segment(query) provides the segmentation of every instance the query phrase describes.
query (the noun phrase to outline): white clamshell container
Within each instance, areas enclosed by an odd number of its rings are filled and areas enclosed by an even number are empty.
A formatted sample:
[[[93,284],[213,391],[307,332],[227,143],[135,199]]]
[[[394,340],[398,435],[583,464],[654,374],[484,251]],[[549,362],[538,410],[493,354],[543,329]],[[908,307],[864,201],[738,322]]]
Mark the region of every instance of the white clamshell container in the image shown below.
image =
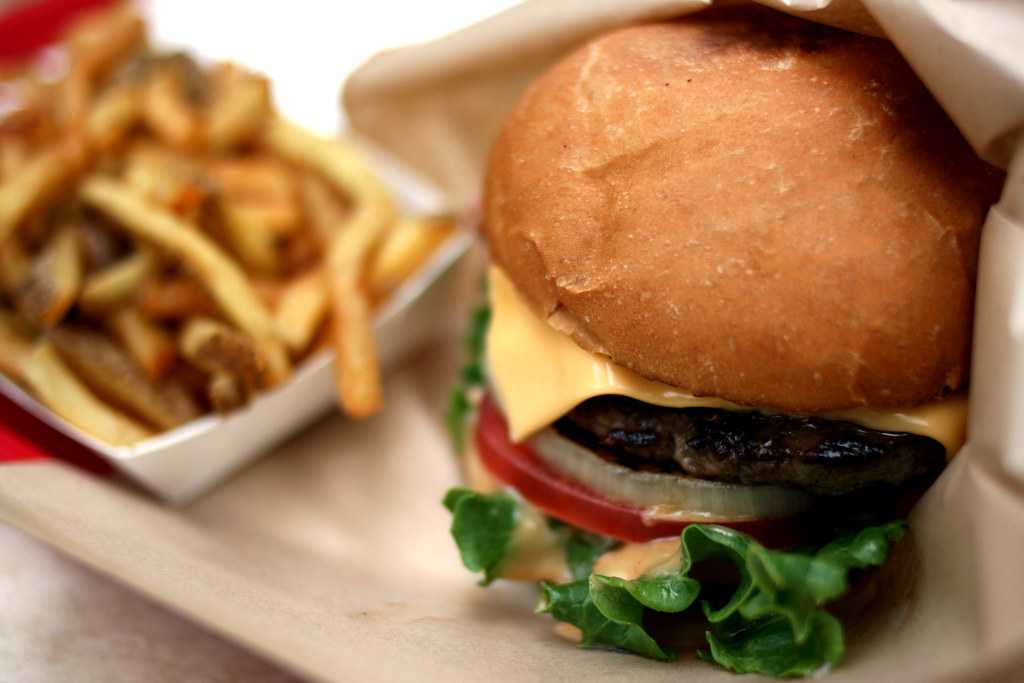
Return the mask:
[[[90,448],[135,482],[167,502],[185,503],[206,491],[336,406],[332,354],[326,349],[303,360],[286,383],[270,391],[258,394],[248,406],[225,415],[209,414],[130,446],[112,446],[70,424],[12,381],[0,375],[0,392],[53,428]],[[470,230],[461,227],[441,245],[419,271],[399,287],[377,314],[375,327],[381,366],[385,370],[438,334],[437,321],[451,291],[451,272],[472,241]],[[421,213],[439,212],[443,207],[441,197],[434,189],[377,150],[368,150],[370,159],[381,178],[390,186],[399,205],[407,211]]]

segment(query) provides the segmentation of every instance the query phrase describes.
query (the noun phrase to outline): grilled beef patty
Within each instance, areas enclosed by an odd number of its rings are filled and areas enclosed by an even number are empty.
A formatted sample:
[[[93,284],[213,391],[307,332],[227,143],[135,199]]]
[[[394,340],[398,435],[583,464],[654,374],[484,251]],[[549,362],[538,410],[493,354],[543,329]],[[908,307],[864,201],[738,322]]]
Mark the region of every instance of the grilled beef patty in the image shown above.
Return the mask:
[[[606,457],[635,468],[679,473],[703,479],[746,484],[773,484],[804,490],[815,494],[833,496],[843,495],[879,486],[897,486],[939,474],[945,463],[945,448],[937,441],[920,435],[877,431],[847,422],[822,418],[704,408],[665,408],[622,397],[602,396],[583,402],[555,425],[560,432]]]

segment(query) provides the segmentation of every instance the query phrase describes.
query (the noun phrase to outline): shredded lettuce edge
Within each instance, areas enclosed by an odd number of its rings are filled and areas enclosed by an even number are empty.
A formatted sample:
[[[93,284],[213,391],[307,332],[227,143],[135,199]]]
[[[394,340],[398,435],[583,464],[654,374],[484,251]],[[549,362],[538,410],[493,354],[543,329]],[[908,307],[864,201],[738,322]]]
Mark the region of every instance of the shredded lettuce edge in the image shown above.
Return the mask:
[[[645,628],[645,617],[652,612],[691,614],[705,619],[707,647],[696,655],[737,673],[758,673],[778,677],[810,676],[839,666],[846,652],[842,625],[825,607],[848,592],[850,572],[881,566],[908,526],[900,519],[851,531],[815,548],[792,551],[771,550],[744,533],[720,525],[692,524],[680,534],[681,565],[678,572],[629,580],[591,573],[596,558],[616,545],[616,541],[551,520],[552,527],[564,534],[567,561],[573,580],[562,584],[539,582],[540,597],[537,611],[577,627],[581,633],[580,648],[625,651],[660,661],[672,661],[678,656]],[[516,508],[524,503],[504,492],[482,494],[461,488],[450,490],[444,502],[453,515],[451,531],[467,569],[484,574],[480,585],[488,585],[499,577],[498,567],[508,552],[517,517]],[[703,594],[701,583],[690,575],[696,566],[709,561],[732,563],[739,577],[728,600],[714,604]]]

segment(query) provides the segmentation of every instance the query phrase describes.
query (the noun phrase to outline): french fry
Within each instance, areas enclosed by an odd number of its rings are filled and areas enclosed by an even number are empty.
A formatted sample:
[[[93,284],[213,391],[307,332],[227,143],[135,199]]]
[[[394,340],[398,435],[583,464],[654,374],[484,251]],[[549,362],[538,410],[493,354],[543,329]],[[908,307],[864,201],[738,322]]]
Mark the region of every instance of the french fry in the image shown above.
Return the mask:
[[[297,189],[290,170],[278,161],[263,157],[223,160],[206,166],[206,172],[216,184],[220,191],[239,211],[243,211],[278,234],[291,234],[299,228],[302,217],[297,195]]]
[[[86,122],[86,132],[91,145],[102,151],[107,151],[118,145],[139,118],[139,99],[137,90],[133,87],[125,85],[119,85],[110,88],[99,96],[89,113]]]
[[[66,40],[72,63],[81,65],[86,72],[93,76],[98,75],[110,68],[114,63],[140,45],[144,37],[144,26],[141,19],[129,3],[122,3],[111,8],[98,11],[77,22],[69,32]]]
[[[104,269],[112,265],[123,257],[123,246],[120,236],[98,221],[81,219],[74,220],[74,227],[78,235],[84,264],[87,271],[91,271]]]
[[[217,86],[214,97],[206,114],[206,143],[212,150],[221,151],[233,148],[251,139],[258,133],[270,111],[269,87],[266,79],[256,76],[230,64],[224,64],[214,73],[214,80]]]
[[[31,259],[18,239],[12,239],[0,246],[0,288],[9,295],[16,293],[26,279],[31,269]]]
[[[177,356],[177,347],[174,341],[166,331],[143,316],[136,308],[126,306],[111,315],[106,322],[111,333],[121,344],[152,381],[162,380],[175,364]]]
[[[267,378],[265,384],[267,388],[276,386],[287,380],[291,373],[291,362],[286,348],[282,341],[275,336],[274,341],[260,340],[260,349],[267,363]]]
[[[183,97],[181,83],[171,68],[161,68],[156,71],[142,87],[140,98],[141,114],[143,120],[152,132],[160,139],[172,146],[181,149],[192,149],[197,147],[200,141],[201,129],[201,120],[199,115]]]
[[[269,203],[274,204],[281,203],[289,205],[293,213],[292,220],[298,220],[297,209],[294,204],[296,189],[290,170],[282,163],[272,158],[262,156],[220,160],[206,164],[206,170],[218,185],[223,193],[233,198],[250,204]]]
[[[122,228],[179,258],[211,294],[229,320],[239,328],[257,340],[274,340],[273,322],[269,314],[255,295],[244,273],[233,260],[195,227],[148,203],[130,187],[122,182],[99,176],[92,176],[84,181],[80,188],[80,197],[88,204],[112,217]]]
[[[59,355],[96,394],[124,410],[163,430],[171,429],[199,416],[199,408],[187,391],[175,383],[163,382],[157,387],[134,362],[131,357],[104,335],[81,327],[62,325],[51,331],[48,338]]]
[[[87,277],[84,282],[78,302],[84,312],[94,315],[109,313],[123,306],[134,299],[143,283],[151,272],[155,264],[153,256],[148,251],[138,251],[116,263]]]
[[[294,281],[281,279],[274,277],[263,277],[257,276],[252,279],[253,288],[257,295],[269,311],[274,315],[280,301],[286,289],[292,285]]]
[[[419,268],[422,264],[437,247],[453,233],[455,224],[451,217],[416,217],[401,220],[388,235],[374,256],[369,271],[369,289],[374,300],[379,301],[383,299]]]
[[[206,393],[211,405],[217,412],[226,413],[244,406],[249,400],[248,394],[238,379],[225,372],[218,372],[211,376],[207,384]]]
[[[6,138],[0,137],[0,182],[1,182],[19,173],[29,158],[29,153],[28,146],[25,140],[21,138],[15,137]]]
[[[57,231],[33,262],[28,273],[14,296],[17,310],[25,319],[44,329],[55,326],[63,318],[78,296],[82,280],[81,254],[77,235],[72,227],[68,226]]]
[[[228,198],[222,198],[220,205],[225,235],[234,253],[248,269],[261,273],[274,273],[281,270],[281,253],[278,247],[279,236],[272,226],[265,222],[260,214],[249,211],[246,206],[233,203]]]
[[[358,249],[347,246],[352,242],[341,242],[341,248],[332,250],[333,258],[329,259],[328,278],[333,313],[332,326],[335,355],[335,380],[339,390],[341,408],[348,414],[357,418],[368,417],[380,409],[382,402],[382,389],[369,302],[359,289],[357,280],[346,273],[353,265]]]
[[[15,228],[19,225],[32,210],[44,202],[77,173],[82,154],[81,146],[74,141],[64,141],[48,149],[24,164],[18,174],[4,180],[0,187],[0,244],[6,242]]]
[[[166,278],[149,277],[140,289],[136,302],[139,309],[145,316],[157,320],[180,320],[195,316],[208,316],[216,313],[218,307],[207,291],[193,279],[184,277]]]
[[[103,403],[81,382],[63,362],[50,343],[44,341],[39,343],[23,361],[21,372],[24,382],[37,397],[55,413],[73,425],[99,439],[114,445],[130,445],[151,436],[151,432],[138,422]]]
[[[315,270],[293,280],[283,292],[276,308],[274,319],[279,334],[293,354],[300,354],[308,348],[319,327],[327,315],[328,299],[325,279],[322,271]]]
[[[46,128],[51,115],[49,104],[52,88],[43,85],[36,79],[24,76],[11,79],[3,84],[4,111],[0,116],[0,136],[5,137],[8,141],[13,140],[30,144],[36,142],[41,128]]]
[[[361,156],[355,149],[337,139],[324,138],[302,128],[278,116],[268,119],[262,139],[265,146],[282,158],[319,173],[341,193],[351,197],[355,202],[373,205],[374,211],[381,214],[394,214],[389,194],[366,165]]]
[[[330,244],[336,234],[346,222],[348,212],[324,181],[311,173],[306,173],[301,176],[299,184],[300,194],[310,225],[320,244],[323,248]]]
[[[267,360],[263,356],[252,338],[217,321],[207,318],[194,318],[186,322],[179,336],[179,348],[183,357],[200,369],[212,375],[224,373],[238,379],[244,386],[246,390],[251,391],[266,384]]]
[[[202,186],[201,168],[198,164],[188,158],[166,149],[147,143],[134,144],[127,156],[124,180],[148,199],[160,205],[173,210],[178,215],[186,214],[201,205],[210,193],[208,188]]]
[[[58,94],[58,107],[63,127],[77,134],[88,131],[93,84],[113,63],[139,44],[143,35],[142,21],[129,6],[123,5],[112,9],[97,13],[77,23],[68,35],[67,40],[70,62],[68,73],[60,84]]]
[[[58,87],[56,103],[58,116],[61,126],[73,135],[79,136],[84,132],[92,98],[92,85],[90,76],[83,64],[76,62],[72,62],[68,73]]]
[[[123,441],[138,438],[142,423],[164,430],[195,414],[196,406],[181,412],[160,403],[176,391],[222,411],[245,403],[254,392],[287,379],[292,363],[333,339],[341,405],[349,415],[364,417],[380,408],[381,388],[371,318],[372,307],[418,267],[447,232],[430,222],[404,222],[390,234],[397,218],[389,194],[350,145],[316,136],[280,118],[274,111],[266,78],[227,63],[207,69],[186,55],[143,52],[144,27],[128,4],[93,14],[64,35],[69,68],[55,81],[26,70],[21,96],[0,117],[0,293],[20,311],[14,319],[0,311],[0,354],[9,348],[12,361],[0,357],[0,369],[21,381],[58,412],[88,429]],[[64,321],[73,305],[80,314],[73,322]],[[96,394],[121,408],[104,408]],[[59,194],[77,183],[74,198]],[[35,369],[35,389],[24,368]],[[128,436],[115,434],[129,420]],[[78,178],[89,162],[91,176]]]
[[[24,369],[27,361],[33,350],[32,340],[25,333],[14,314],[4,310],[0,310],[0,371],[17,381],[23,383],[25,382]]]
[[[361,285],[367,263],[374,249],[394,221],[395,211],[388,193],[355,151],[337,141],[326,140],[275,116],[269,121],[264,133],[264,144],[284,159],[319,172],[340,191],[351,197],[355,206],[345,225],[333,237],[327,253],[327,279],[332,303],[335,352],[335,371],[342,408],[353,417],[366,417],[379,410],[382,400],[381,382],[368,298]]]

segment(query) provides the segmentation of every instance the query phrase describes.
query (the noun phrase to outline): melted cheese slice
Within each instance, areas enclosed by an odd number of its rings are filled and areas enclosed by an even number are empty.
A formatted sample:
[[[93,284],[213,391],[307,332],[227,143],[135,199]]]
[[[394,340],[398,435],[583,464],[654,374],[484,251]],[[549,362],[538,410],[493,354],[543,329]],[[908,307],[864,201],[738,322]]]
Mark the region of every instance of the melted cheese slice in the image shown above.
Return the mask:
[[[590,353],[534,315],[505,274],[492,265],[489,275],[492,316],[487,338],[487,360],[490,379],[506,414],[512,439],[520,442],[553,422],[587,399],[602,395],[619,395],[660,406],[677,408],[704,407],[738,410],[751,410],[721,399],[692,396],[666,384],[644,378],[630,370],[612,363],[608,358]],[[959,396],[906,409],[882,410],[864,408],[823,413],[822,417],[851,422],[874,430],[912,433],[931,437],[944,445],[949,456],[954,455],[964,443],[967,405],[965,397]]]

